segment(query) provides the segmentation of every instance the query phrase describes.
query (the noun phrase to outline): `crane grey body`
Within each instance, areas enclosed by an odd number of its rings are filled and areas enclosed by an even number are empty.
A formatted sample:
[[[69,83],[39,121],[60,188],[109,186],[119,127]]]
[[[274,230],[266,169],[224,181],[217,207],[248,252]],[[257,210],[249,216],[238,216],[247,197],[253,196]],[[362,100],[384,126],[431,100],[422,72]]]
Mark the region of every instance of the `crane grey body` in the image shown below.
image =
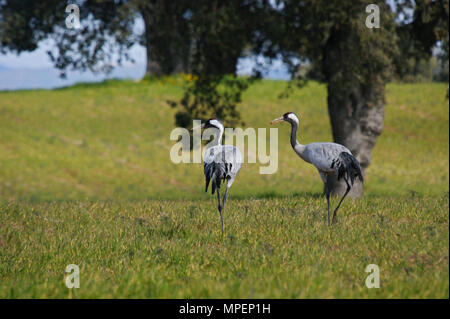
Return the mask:
[[[225,207],[229,189],[233,183],[242,165],[242,155],[238,148],[232,145],[222,145],[221,142],[224,128],[222,123],[216,119],[211,119],[200,126],[205,129],[209,128],[214,129],[215,133],[213,141],[209,143],[205,151],[204,156],[205,193],[211,183],[212,194],[217,193],[218,207],[222,225],[222,234],[224,231],[224,223]],[[220,189],[222,182],[226,182],[226,189],[221,203],[220,194]]]
[[[274,120],[269,124],[285,121],[291,123],[291,145],[300,158],[316,167],[325,186],[325,192],[327,200],[328,214],[328,223],[330,226],[330,204],[329,199],[330,195],[330,191],[327,184],[327,174],[333,174],[337,175],[338,179],[343,178],[347,185],[346,191],[333,213],[332,223],[336,217],[337,212],[343,200],[350,190],[357,176],[363,182],[363,178],[359,163],[348,149],[343,145],[335,143],[312,143],[305,145],[300,144],[297,140],[297,132],[299,124],[298,118],[294,113],[288,112],[281,117]]]

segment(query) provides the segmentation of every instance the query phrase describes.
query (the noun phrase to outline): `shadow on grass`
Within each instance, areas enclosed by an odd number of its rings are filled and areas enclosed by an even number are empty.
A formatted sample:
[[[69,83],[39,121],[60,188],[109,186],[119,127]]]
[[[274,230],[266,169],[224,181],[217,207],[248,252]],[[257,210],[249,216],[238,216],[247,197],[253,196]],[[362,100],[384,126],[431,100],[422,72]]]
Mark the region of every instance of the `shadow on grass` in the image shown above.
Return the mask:
[[[194,198],[184,197],[175,198],[161,197],[125,198],[117,198],[113,199],[97,198],[93,197],[89,198],[71,199],[60,198],[50,199],[43,199],[36,195],[27,197],[21,197],[10,200],[0,198],[0,204],[14,203],[35,204],[42,204],[81,203],[120,203],[124,204],[129,203],[134,203],[150,201],[171,202],[185,201],[196,202],[200,202],[211,199],[216,200],[216,195],[207,194],[210,196],[204,197],[192,197]],[[259,193],[246,195],[242,194],[230,194],[229,198],[236,200],[251,200],[274,199],[299,199],[303,198],[312,199],[325,199],[324,193],[314,192],[295,192],[291,194],[282,194],[275,191],[268,191]],[[407,200],[411,200],[426,197],[424,194],[416,192],[411,192],[401,195],[395,194],[391,195],[381,194],[366,194],[358,200],[370,199],[372,200],[393,198]],[[436,194],[434,197],[443,200],[448,200],[449,196],[449,191],[445,191],[440,194]]]
[[[232,197],[235,199],[241,200],[252,199],[272,199],[293,198],[313,198],[315,199],[323,197],[323,193],[303,192],[297,192],[290,194],[281,194],[277,193],[274,191],[267,191],[269,192],[264,192],[256,194],[253,194],[249,196],[238,194]]]
[[[136,82],[134,80],[126,79],[110,78],[112,79],[106,79],[102,81],[100,81],[94,82],[96,81],[88,82],[80,82],[73,84],[65,86],[58,87],[51,90],[60,91],[76,88],[76,89],[83,88],[98,88],[110,86],[116,84],[132,83]]]

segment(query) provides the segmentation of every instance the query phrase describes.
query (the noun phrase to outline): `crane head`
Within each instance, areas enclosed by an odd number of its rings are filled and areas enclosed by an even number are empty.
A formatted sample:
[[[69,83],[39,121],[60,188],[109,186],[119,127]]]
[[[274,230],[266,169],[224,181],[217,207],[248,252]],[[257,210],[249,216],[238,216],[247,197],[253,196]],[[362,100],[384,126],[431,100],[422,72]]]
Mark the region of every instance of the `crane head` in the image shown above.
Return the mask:
[[[220,130],[222,129],[223,131],[223,125],[221,121],[219,119],[215,118],[212,118],[201,124],[201,125],[194,128],[191,128],[191,132],[192,131],[198,128],[203,129],[211,128],[215,128]]]
[[[223,125],[221,121],[220,120],[215,118],[211,118],[205,122],[205,126],[204,127],[205,129],[210,128],[223,129]]]
[[[270,122],[271,125],[277,123],[285,121],[288,122],[294,122],[298,123],[298,117],[292,112],[287,112],[281,117],[275,119]]]

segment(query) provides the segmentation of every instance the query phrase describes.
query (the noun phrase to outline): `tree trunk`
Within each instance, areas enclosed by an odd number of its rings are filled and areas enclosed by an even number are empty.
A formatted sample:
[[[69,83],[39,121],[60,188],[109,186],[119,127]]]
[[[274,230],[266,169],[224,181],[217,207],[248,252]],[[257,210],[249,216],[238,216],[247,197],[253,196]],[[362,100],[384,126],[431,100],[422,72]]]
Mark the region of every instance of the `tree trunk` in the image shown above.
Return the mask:
[[[182,72],[189,73],[190,44],[188,27],[183,19],[180,15],[180,9],[175,3],[159,0],[152,2],[148,2],[140,8],[141,14],[143,18],[145,26],[145,43],[147,54],[147,63],[145,76],[159,76],[176,74]]]
[[[161,64],[157,60],[155,56],[156,51],[156,44],[153,38],[151,33],[152,29],[156,27],[155,18],[154,19],[155,13],[152,7],[148,6],[141,8],[141,14],[144,21],[145,31],[144,30],[146,53],[146,70],[145,77],[154,75],[157,76],[161,76],[163,73]]]
[[[383,130],[384,112],[384,103],[385,83],[378,74],[371,74],[371,79],[363,81],[356,75],[355,64],[359,65],[361,61],[355,62],[358,57],[354,55],[355,37],[350,33],[353,31],[341,28],[331,35],[327,43],[324,54],[324,73],[328,83],[328,108],[334,141],[347,147],[361,164],[361,168],[364,175],[371,161],[372,154],[377,138]],[[337,176],[329,175],[327,182],[333,195],[343,195],[346,189],[345,180],[337,181]],[[358,197],[363,195],[363,184],[357,179],[348,196]]]
[[[360,163],[363,175],[370,164],[372,155],[372,151],[375,145],[377,138],[381,133],[383,128],[384,114],[384,85],[357,85],[346,92],[342,92],[342,86],[335,83],[328,83],[328,108],[332,129],[334,141],[345,146],[350,150]],[[328,181],[332,194],[342,195],[346,189],[346,183],[342,180],[338,182],[336,176],[330,174]],[[363,184],[357,179],[348,196],[355,197],[360,197],[363,193]]]

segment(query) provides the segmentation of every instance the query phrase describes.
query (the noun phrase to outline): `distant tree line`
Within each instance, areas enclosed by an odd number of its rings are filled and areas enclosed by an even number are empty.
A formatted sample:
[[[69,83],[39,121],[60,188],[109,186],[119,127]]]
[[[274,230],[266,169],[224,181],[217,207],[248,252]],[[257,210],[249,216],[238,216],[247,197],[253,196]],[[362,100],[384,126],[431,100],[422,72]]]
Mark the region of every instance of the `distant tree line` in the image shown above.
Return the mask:
[[[326,82],[328,107],[334,140],[346,146],[357,156],[364,172],[370,164],[372,150],[383,129],[385,97],[385,84],[390,80],[411,81],[431,79],[448,81],[448,26],[449,0],[405,0],[391,1],[369,0],[171,0],[88,0],[70,1],[0,0],[0,52],[13,52],[34,51],[42,40],[52,38],[57,46],[49,54],[56,67],[63,73],[68,69],[109,71],[114,63],[129,59],[128,49],[137,42],[147,48],[146,77],[173,75],[181,72],[191,74],[191,79],[181,100],[170,103],[177,108],[176,124],[188,127],[194,118],[204,119],[213,115],[222,118],[227,126],[241,123],[238,107],[242,92],[254,81],[261,77],[265,64],[256,65],[250,77],[236,77],[237,60],[243,56],[259,56],[268,62],[280,58],[286,63],[292,78],[287,89],[302,85],[311,78]],[[80,8],[81,29],[67,29],[64,24],[67,14],[64,9],[68,3],[76,3]],[[371,13],[379,14],[380,28],[368,28],[365,22]],[[146,28],[142,34],[136,34],[133,29],[137,17],[142,17]],[[343,186],[335,180],[328,180],[334,193],[342,192]],[[374,13],[365,9],[374,3],[380,11]],[[362,193],[362,186],[353,188],[356,196]],[[432,60],[432,52],[439,46],[439,55]],[[304,69],[304,62],[308,62],[308,71]]]

